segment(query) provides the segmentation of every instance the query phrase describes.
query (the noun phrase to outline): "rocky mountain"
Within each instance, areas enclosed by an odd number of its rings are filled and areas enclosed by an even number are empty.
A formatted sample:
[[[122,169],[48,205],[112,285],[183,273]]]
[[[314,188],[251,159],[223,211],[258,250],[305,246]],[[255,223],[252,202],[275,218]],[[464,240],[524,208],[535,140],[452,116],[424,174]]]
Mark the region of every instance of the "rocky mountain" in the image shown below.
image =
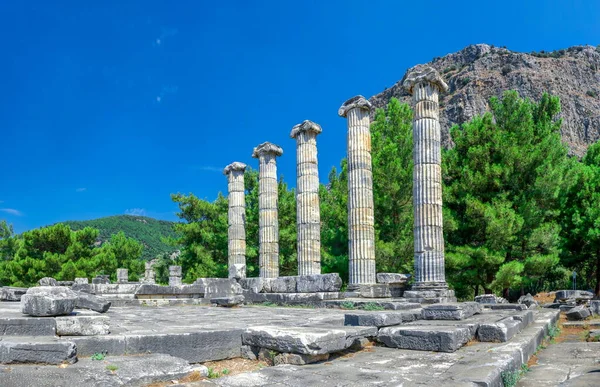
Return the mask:
[[[440,72],[449,86],[449,91],[440,96],[442,139],[445,146],[451,146],[449,128],[454,124],[458,124],[489,111],[488,100],[493,96],[501,96],[505,90],[516,90],[523,97],[539,100],[544,91],[560,97],[562,109],[562,137],[569,147],[571,154],[582,156],[589,145],[600,139],[600,46],[577,46],[566,49],[549,52],[520,53],[484,44],[470,45],[458,52],[435,58],[429,64]],[[404,102],[410,102],[410,96],[402,87],[403,78],[393,86],[369,99],[375,107],[384,107],[390,98],[395,97]]]

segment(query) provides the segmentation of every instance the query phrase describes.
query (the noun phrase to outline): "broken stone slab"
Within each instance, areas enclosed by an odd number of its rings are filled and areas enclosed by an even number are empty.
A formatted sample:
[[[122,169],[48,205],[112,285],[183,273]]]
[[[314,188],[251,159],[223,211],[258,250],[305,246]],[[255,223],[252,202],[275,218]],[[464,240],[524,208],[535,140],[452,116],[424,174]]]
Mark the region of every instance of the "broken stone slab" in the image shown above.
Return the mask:
[[[595,295],[591,292],[579,290],[560,290],[555,293],[555,302],[564,302],[568,300],[574,300],[578,301],[585,300],[591,300]]]
[[[600,329],[594,329],[589,331],[589,338],[592,339],[599,340],[600,338]]]
[[[218,306],[227,307],[231,307],[239,305],[244,303],[244,299],[245,299],[243,295],[234,295],[236,296],[223,297],[211,298],[210,301],[212,304],[216,304]]]
[[[14,287],[3,287],[1,288],[0,289],[0,301],[8,301],[12,302],[21,301],[21,299],[22,295],[26,294],[28,288]]]
[[[229,265],[228,272],[228,277],[230,278],[239,279],[237,280],[242,279],[246,277],[246,265],[244,264],[231,264],[233,265]]]
[[[239,283],[244,290],[248,290],[254,293],[271,293],[271,278],[253,277],[251,278],[246,278],[239,280]]]
[[[72,313],[77,299],[77,294],[67,287],[51,286],[42,286],[29,289],[26,294],[21,297],[21,305],[22,313],[37,317],[58,316]]]
[[[342,280],[338,273],[331,273],[327,274],[322,274],[306,275],[296,276],[296,288],[295,292],[300,293],[332,292],[339,292],[342,285]]]
[[[338,300],[341,298],[340,293],[336,292],[301,293],[256,293],[245,289],[244,294],[245,302],[257,303],[270,302],[282,305],[289,304],[311,304],[315,303],[319,304],[324,301],[329,300]]]
[[[205,288],[201,285],[196,284],[176,286],[164,286],[155,284],[143,283],[135,291],[136,298],[145,298],[142,296],[167,296],[186,295],[192,298],[199,298],[204,297],[204,292]]]
[[[57,281],[57,286],[64,286],[71,287],[76,282],[72,281]]]
[[[290,353],[314,355],[343,351],[346,347],[346,332],[342,330],[310,327],[286,327],[264,326],[255,326],[247,329],[242,335],[242,344],[255,346],[272,350],[282,353]]]
[[[346,334],[346,341],[345,348],[354,347],[360,343],[362,339],[367,338],[375,338],[378,333],[378,328],[374,326],[345,326],[341,328]]]
[[[404,284],[408,282],[412,275],[408,274],[390,273],[377,273],[376,278],[377,283],[390,284],[392,283],[397,284]]]
[[[426,320],[463,320],[474,315],[482,312],[482,305],[476,302],[463,302],[465,303],[447,304],[436,304],[427,306],[422,309],[422,318]]]
[[[508,302],[507,300],[502,297],[499,297],[493,294],[482,294],[484,295],[479,295],[474,298],[474,301],[483,304],[507,304]]]
[[[557,308],[562,312],[566,312],[565,313],[569,311],[575,307],[576,307],[576,304],[566,303],[568,304],[559,304],[561,305]]]
[[[330,355],[329,353],[317,355],[296,354],[292,353],[280,353],[274,357],[273,362],[275,366],[284,364],[297,365],[303,365],[315,363],[328,360]]]
[[[110,282],[109,275],[97,275],[96,277],[92,279],[92,284],[110,284]]]
[[[501,303],[503,304],[480,304],[485,308],[493,310],[513,310],[522,311],[527,309],[527,306],[523,304],[513,304],[505,303],[507,304]]]
[[[42,277],[38,282],[39,286],[58,286],[58,281],[55,279],[51,277]]]
[[[3,318],[0,318],[0,336],[54,336],[56,332],[56,323],[54,319],[39,317],[7,317]]]
[[[382,308],[386,310],[412,310],[421,308],[421,304],[407,301],[406,299],[386,300],[376,299],[368,300],[357,298],[359,299],[346,299],[325,301],[324,305],[329,308],[339,308],[349,304],[353,306],[356,309],[362,309],[374,306]]]
[[[77,316],[72,316],[56,317],[56,334],[59,336],[89,336],[106,335],[110,333],[109,317],[105,316]]]
[[[85,278],[81,277],[77,277],[76,279],[75,277],[74,284],[80,285],[83,284],[89,284],[89,281],[87,277]]]
[[[583,305],[579,305],[570,309],[570,310],[566,312],[566,316],[567,320],[583,320],[590,316],[591,314],[589,308]]]
[[[416,302],[424,304],[447,303],[456,303],[456,298],[454,290],[450,289],[436,289],[434,290],[408,290],[404,292],[403,297],[404,297],[411,302]]]
[[[495,323],[487,323],[481,324],[477,330],[477,337],[480,342],[507,342],[521,330],[521,322],[512,318],[507,318]]]
[[[260,349],[259,347],[252,346],[246,345],[242,345],[241,348],[241,357],[245,359],[252,360],[257,360],[258,358],[258,353]]]
[[[29,363],[42,364],[61,364],[66,363],[71,364],[77,362],[77,350],[74,342],[64,341],[59,341],[53,338],[39,337],[12,337],[9,339],[5,337],[0,342],[0,363],[5,364],[25,364]]]
[[[284,277],[273,278],[271,281],[271,291],[275,293],[296,293],[296,283],[297,277],[293,276],[282,276]]]
[[[600,315],[600,300],[591,300],[589,305],[590,311],[593,315]]]
[[[379,330],[377,340],[389,347],[414,350],[442,352],[454,352],[468,342],[472,337],[469,328],[456,326],[413,326],[407,327],[398,326],[394,327],[386,327]]]
[[[416,309],[412,311],[404,311],[392,312],[386,311],[358,312],[346,313],[345,316],[344,325],[351,326],[368,326],[383,327],[397,325],[407,322],[414,321],[421,316],[421,309]]]
[[[86,293],[81,292],[77,294],[77,299],[75,304],[75,308],[92,310],[99,313],[104,313],[108,311],[111,305],[111,302],[102,297]]]

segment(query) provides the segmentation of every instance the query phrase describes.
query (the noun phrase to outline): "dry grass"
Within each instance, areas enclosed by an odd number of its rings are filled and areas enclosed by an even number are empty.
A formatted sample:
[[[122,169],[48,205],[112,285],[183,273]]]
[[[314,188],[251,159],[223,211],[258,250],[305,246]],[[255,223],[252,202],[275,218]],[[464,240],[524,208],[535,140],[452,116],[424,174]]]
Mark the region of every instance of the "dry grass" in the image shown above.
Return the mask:
[[[213,372],[224,376],[233,375],[241,373],[255,371],[268,366],[269,365],[264,362],[256,360],[250,360],[242,358],[234,358],[236,359],[231,359],[216,361],[207,362],[202,364],[211,369],[213,369]]]
[[[542,292],[535,295],[534,298],[537,302],[541,304],[554,302],[555,296],[555,292],[551,292],[547,293]]]

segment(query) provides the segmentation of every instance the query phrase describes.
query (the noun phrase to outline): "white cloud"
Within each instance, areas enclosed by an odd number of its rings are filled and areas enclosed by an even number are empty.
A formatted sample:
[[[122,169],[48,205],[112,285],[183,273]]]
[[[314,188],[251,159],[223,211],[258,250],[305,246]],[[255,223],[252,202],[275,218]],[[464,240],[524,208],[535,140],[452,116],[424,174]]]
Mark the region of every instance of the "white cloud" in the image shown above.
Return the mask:
[[[75,191],[79,193],[82,192],[86,191],[88,189],[84,187],[81,188],[77,188]]]
[[[18,216],[23,216],[23,213],[20,211],[15,209],[9,208],[0,208],[0,211],[4,212],[11,215]]]
[[[126,209],[125,212],[126,215],[139,216],[147,216],[147,212],[146,209],[142,208],[132,208],[130,209]]]

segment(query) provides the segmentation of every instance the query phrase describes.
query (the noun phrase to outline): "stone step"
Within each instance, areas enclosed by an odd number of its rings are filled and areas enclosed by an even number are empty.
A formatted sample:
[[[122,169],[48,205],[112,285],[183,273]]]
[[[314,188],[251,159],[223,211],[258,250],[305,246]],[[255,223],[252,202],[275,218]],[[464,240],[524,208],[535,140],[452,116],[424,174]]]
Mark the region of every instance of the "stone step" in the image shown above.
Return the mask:
[[[309,355],[318,355],[343,351],[353,345],[359,339],[369,337],[373,337],[377,335],[377,327],[342,327],[333,329],[310,327],[287,327],[265,326],[255,326],[247,329],[242,336],[242,343],[249,346],[268,349],[281,353],[289,353]]]
[[[469,327],[453,326],[395,326],[380,329],[378,334],[377,339],[388,347],[415,350],[441,352],[454,352],[474,337]]]
[[[405,310],[421,308],[421,304],[413,302],[410,302],[403,298],[377,299],[351,298],[345,298],[347,299],[338,300],[324,301],[323,303],[325,307],[340,308],[349,305],[356,309],[373,308],[382,308],[386,310]]]
[[[251,303],[262,303],[267,302],[285,305],[288,304],[314,304],[319,305],[328,300],[339,300],[341,297],[341,293],[337,292],[326,292],[304,293],[256,293],[246,290],[243,293],[246,302]]]
[[[534,314],[532,310],[528,310],[500,320],[494,323],[482,323],[477,330],[477,337],[480,342],[505,342],[510,340],[517,334],[527,327],[534,319]]]
[[[8,317],[0,318],[0,336],[55,336],[56,332],[56,322],[54,318],[50,317],[28,317],[25,316],[21,317]]]
[[[359,311],[347,313],[345,315],[344,325],[349,326],[369,326],[382,327],[398,325],[408,322],[412,322],[421,318],[421,309],[409,309],[411,310],[395,311]]]
[[[476,314],[480,314],[482,311],[482,305],[476,302],[464,302],[460,303],[435,304],[424,307],[422,311],[422,318],[426,320],[463,320]]]
[[[29,363],[40,364],[71,364],[77,362],[77,349],[75,344],[70,341],[63,341],[58,339],[45,336],[32,337],[30,336],[4,336],[0,342],[0,364],[25,364]]]
[[[241,339],[243,329],[200,329],[195,332],[169,333],[159,333],[151,332],[138,334],[69,337],[67,341],[76,343],[79,357],[91,356],[95,353],[107,353],[111,355],[125,355],[155,353],[167,354],[182,358],[192,363],[211,361],[240,357]]]

